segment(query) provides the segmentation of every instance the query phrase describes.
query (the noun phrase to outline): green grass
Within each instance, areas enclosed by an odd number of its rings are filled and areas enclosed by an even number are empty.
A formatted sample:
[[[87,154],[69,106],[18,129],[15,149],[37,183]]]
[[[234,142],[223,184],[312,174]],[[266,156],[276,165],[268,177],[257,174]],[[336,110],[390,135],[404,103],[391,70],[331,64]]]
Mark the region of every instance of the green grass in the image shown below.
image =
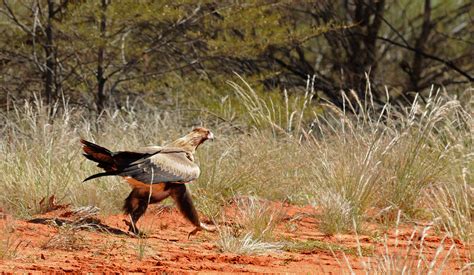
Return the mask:
[[[138,261],[139,260],[143,260],[146,256],[154,254],[153,253],[151,247],[148,243],[148,242],[147,238],[141,237],[141,236],[137,238],[136,242],[138,242],[134,245],[136,252]]]

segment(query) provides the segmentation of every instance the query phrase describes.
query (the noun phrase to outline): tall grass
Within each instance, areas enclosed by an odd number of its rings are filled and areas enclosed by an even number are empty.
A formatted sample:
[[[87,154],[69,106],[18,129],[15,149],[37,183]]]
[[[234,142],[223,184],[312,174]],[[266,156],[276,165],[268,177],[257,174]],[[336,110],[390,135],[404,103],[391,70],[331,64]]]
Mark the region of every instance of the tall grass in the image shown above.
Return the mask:
[[[344,94],[346,106],[342,109],[315,100],[317,94],[308,80],[308,89],[300,96],[284,94],[279,97],[257,93],[246,82],[230,83],[235,97],[232,105],[227,105],[225,112],[234,114],[233,121],[220,120],[218,112],[210,116],[204,112],[187,112],[180,108],[164,110],[154,107],[129,103],[120,109],[106,111],[98,118],[92,116],[86,108],[72,107],[65,99],[53,106],[43,106],[40,100],[17,104],[8,111],[1,111],[0,144],[0,206],[18,216],[29,216],[40,211],[39,200],[54,194],[60,202],[76,205],[94,205],[106,212],[118,212],[130,188],[118,178],[108,177],[85,183],[82,179],[99,170],[81,156],[78,140],[82,137],[96,142],[113,150],[130,149],[146,145],[162,144],[188,132],[193,126],[202,125],[211,128],[217,137],[217,141],[206,143],[198,149],[197,159],[202,170],[201,177],[190,186],[199,210],[210,218],[217,217],[223,207],[236,195],[248,195],[293,203],[314,205],[320,212],[320,229],[328,235],[351,230],[353,221],[359,226],[369,219],[392,223],[400,210],[404,220],[436,218],[438,227],[465,241],[472,240],[473,201],[472,118],[469,110],[440,91],[434,91],[425,102],[418,98],[409,106],[404,108],[389,104],[379,106],[372,102],[370,90],[363,100],[354,93]]]
[[[430,255],[430,250],[426,240],[429,235],[433,234],[433,222],[421,228],[415,227],[407,241],[398,235],[398,222],[400,219],[399,211],[397,218],[394,243],[390,243],[389,237],[385,234],[382,241],[382,248],[372,257],[365,258],[363,254],[363,248],[357,240],[357,252],[364,274],[443,274],[450,271],[453,267],[449,266],[449,262],[456,264],[460,274],[463,274],[471,269],[473,263],[457,262],[453,262],[452,260],[459,257],[459,252],[454,241],[449,234],[445,234],[435,248],[434,255]],[[345,267],[354,275],[354,269],[343,252],[343,258],[341,262],[335,254],[334,255],[341,267]]]
[[[353,221],[358,223],[373,217],[392,223],[400,210],[406,219],[426,218],[431,215],[441,222],[437,224],[465,241],[472,239],[473,202],[472,161],[472,116],[458,101],[450,98],[440,91],[432,91],[429,97],[423,101],[417,97],[411,105],[404,108],[388,103],[381,107],[374,103],[369,89],[364,99],[358,98],[356,93],[343,94],[344,106],[342,110],[330,104],[323,104],[325,111],[312,107],[313,92],[309,87],[300,105],[291,104],[285,99],[285,106],[279,106],[259,95],[248,84],[240,85],[233,83],[234,89],[249,113],[249,119],[257,125],[260,133],[269,128],[272,133],[285,132],[294,142],[292,148],[300,152],[297,157],[286,158],[292,163],[305,162],[304,167],[297,173],[302,176],[299,186],[307,193],[309,202],[320,209],[321,230],[329,234],[351,230]],[[308,110],[313,112],[313,120],[305,126],[304,117]],[[285,110],[283,119],[276,115],[281,109]]]

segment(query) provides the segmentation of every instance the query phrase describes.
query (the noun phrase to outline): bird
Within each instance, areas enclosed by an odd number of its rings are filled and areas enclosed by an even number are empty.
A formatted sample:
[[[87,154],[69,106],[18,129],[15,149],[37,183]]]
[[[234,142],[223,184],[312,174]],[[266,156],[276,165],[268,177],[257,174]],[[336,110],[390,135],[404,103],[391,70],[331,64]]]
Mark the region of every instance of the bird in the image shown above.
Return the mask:
[[[120,151],[114,152],[91,142],[81,139],[83,154],[87,159],[97,163],[97,167],[101,168],[105,171],[87,177],[84,182],[104,176],[122,176],[132,189],[129,195],[125,200],[123,210],[130,218],[130,222],[125,221],[131,233],[138,235],[142,234],[137,227],[137,222],[146,211],[149,204],[158,203],[169,197],[173,199],[182,215],[195,227],[188,235],[188,238],[201,230],[216,231],[214,226],[200,222],[199,217],[186,184],[196,180],[200,174],[200,167],[195,163],[194,154],[198,147],[207,140],[213,140],[214,136],[211,131],[203,127],[197,127],[186,135],[166,145],[145,147],[135,151]]]

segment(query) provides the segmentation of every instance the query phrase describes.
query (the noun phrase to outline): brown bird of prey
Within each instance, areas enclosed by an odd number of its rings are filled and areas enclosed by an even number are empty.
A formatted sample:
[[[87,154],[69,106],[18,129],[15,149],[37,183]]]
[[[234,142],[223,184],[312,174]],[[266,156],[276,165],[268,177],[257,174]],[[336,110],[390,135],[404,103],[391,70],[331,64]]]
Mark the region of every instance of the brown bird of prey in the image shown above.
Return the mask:
[[[207,140],[214,138],[213,134],[207,129],[201,127],[195,129],[188,134],[162,147],[157,146],[147,147],[137,151],[123,151],[113,152],[107,149],[82,139],[84,156],[88,159],[98,163],[98,167],[106,171],[88,177],[84,181],[104,176],[118,175],[124,178],[133,189],[125,201],[123,209],[130,216],[129,231],[139,234],[136,224],[139,219],[145,212],[149,204],[157,203],[170,196],[174,199],[181,213],[196,227],[189,233],[188,237],[203,229],[209,231],[214,231],[213,227],[200,222],[197,212],[185,184],[197,179],[200,174],[200,169],[194,161],[193,155],[198,147]]]

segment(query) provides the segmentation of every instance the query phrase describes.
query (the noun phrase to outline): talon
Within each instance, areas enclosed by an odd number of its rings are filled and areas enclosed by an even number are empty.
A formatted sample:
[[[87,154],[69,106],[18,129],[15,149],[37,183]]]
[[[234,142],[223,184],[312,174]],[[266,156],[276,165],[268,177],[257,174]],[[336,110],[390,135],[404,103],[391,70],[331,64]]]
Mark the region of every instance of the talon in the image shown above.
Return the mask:
[[[190,232],[188,234],[187,238],[189,241],[190,237],[190,236],[194,235],[199,231],[203,229],[201,227],[197,227],[195,228]]]
[[[135,225],[131,222],[127,220],[123,219],[123,222],[130,228],[127,230],[137,236],[143,236],[144,234],[137,229]]]
[[[209,232],[213,232],[217,230],[217,227],[213,225],[203,224],[205,223],[200,223],[200,225],[199,227],[195,227],[192,231],[188,233],[188,241],[190,237],[190,236],[194,235],[198,232],[202,230],[208,231]]]
[[[123,219],[122,221],[126,224],[125,225],[129,226],[129,228],[133,225],[127,220]]]

